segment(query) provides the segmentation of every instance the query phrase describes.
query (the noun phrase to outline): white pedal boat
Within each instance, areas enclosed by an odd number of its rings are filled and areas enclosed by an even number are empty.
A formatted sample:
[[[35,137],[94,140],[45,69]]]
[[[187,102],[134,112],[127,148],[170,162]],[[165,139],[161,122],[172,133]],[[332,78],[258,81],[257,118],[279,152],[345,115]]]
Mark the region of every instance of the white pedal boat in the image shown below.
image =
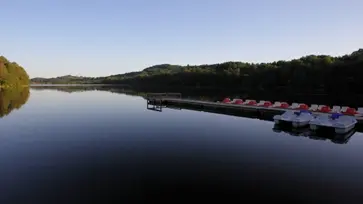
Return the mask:
[[[352,130],[355,126],[357,122],[356,118],[354,116],[350,116],[337,113],[331,114],[333,115],[323,114],[318,116],[309,122],[310,128],[311,130],[316,131],[319,129],[324,128],[333,128],[337,134],[344,134]]]
[[[292,126],[296,128],[301,127],[307,126],[312,119],[314,119],[314,116],[309,111],[305,110],[293,111],[294,110],[289,110],[287,111],[281,115],[276,115],[273,117],[275,124],[279,125],[286,124],[292,124]]]

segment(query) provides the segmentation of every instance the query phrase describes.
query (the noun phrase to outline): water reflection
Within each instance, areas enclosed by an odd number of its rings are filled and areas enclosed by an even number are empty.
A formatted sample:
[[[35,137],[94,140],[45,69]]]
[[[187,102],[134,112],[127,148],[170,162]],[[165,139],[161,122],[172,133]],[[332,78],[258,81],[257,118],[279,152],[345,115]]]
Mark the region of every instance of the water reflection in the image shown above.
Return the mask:
[[[308,127],[306,128],[296,128],[274,125],[272,129],[277,133],[285,133],[291,136],[301,136],[306,137],[310,139],[317,140],[329,140],[334,143],[341,144],[346,144],[350,139],[356,132],[361,132],[360,126],[347,133],[343,135],[336,134],[333,132],[326,131],[322,132],[315,132],[311,131]],[[261,112],[257,112],[249,111],[245,112],[241,111],[230,111],[214,109],[199,108],[193,107],[181,106],[183,107],[172,105],[161,105],[157,104],[147,103],[147,109],[154,111],[162,112],[164,108],[181,110],[183,109],[187,110],[200,111],[225,115],[228,115],[254,119],[268,121],[272,121],[273,114],[269,113],[261,114]]]
[[[45,90],[52,90],[62,92],[73,93],[91,91],[105,91],[113,93],[120,93],[130,95],[137,95],[142,96],[147,94],[145,93],[139,92],[132,90],[128,87],[115,85],[101,85],[97,86],[89,85],[74,85],[68,86],[48,85],[34,86],[34,85],[30,87],[34,90],[40,90],[38,91]]]
[[[99,91],[84,93],[70,94],[57,91],[40,91],[32,90],[32,96],[27,105],[20,111],[0,123],[2,132],[0,140],[0,199],[1,203],[71,203],[77,199],[78,203],[87,203],[98,198],[120,199],[135,198],[140,202],[151,201],[159,196],[165,200],[177,199],[181,201],[199,198],[205,202],[223,197],[223,203],[232,203],[225,200],[249,198],[265,203],[276,201],[278,197],[294,203],[327,203],[332,203],[337,200],[346,203],[361,197],[363,180],[362,151],[363,137],[357,135],[346,145],[335,145],[330,142],[317,142],[302,137],[298,138],[278,135],[272,131],[273,123],[250,119],[213,114],[182,110],[178,111],[163,107],[160,113],[145,108],[146,101],[141,98]]]
[[[147,104],[147,109],[150,110],[160,112],[162,112],[162,108],[164,108],[160,105],[155,105]]]
[[[164,108],[181,110],[183,109],[197,111],[202,111],[212,113],[242,117],[249,118],[258,119],[266,121],[273,121],[272,119],[274,115],[272,112],[241,111],[229,110],[218,109],[205,107],[197,107],[185,105],[181,106],[181,105],[176,106],[171,104],[166,105],[156,104],[147,104],[146,109],[151,111],[162,112]],[[52,85],[49,86],[45,85],[40,86],[32,86],[32,89],[37,90],[53,90],[70,93],[76,92],[95,91],[102,91],[142,97],[146,99],[146,92],[138,91],[130,89],[130,87],[119,85],[121,86],[113,85],[100,85],[96,86],[86,85],[60,86],[56,86]],[[204,100],[209,101],[214,101],[216,96],[206,94],[206,96],[198,92],[188,92],[187,94],[183,94],[183,98],[192,99]],[[357,125],[356,130],[358,132],[363,132],[363,128],[362,125]],[[313,133],[310,133],[309,138],[314,138]],[[339,137],[338,139],[331,140],[340,143]],[[325,138],[317,137],[314,139],[323,139]],[[297,134],[295,131],[290,134]],[[304,132],[303,134],[307,134],[309,133]]]
[[[274,132],[279,133],[285,133],[284,135],[296,136],[300,136],[315,140],[329,140],[334,143],[339,144],[346,144],[354,134],[355,134],[356,130],[352,130],[349,132],[345,134],[336,134],[332,132],[323,132],[317,133],[312,131],[308,128],[298,128],[286,127],[280,126],[275,124],[273,128],[272,128]]]
[[[3,117],[9,115],[12,111],[16,109],[20,109],[28,100],[30,93],[28,86],[23,88],[13,89],[0,89],[0,117]]]
[[[68,86],[64,85],[32,85],[31,89],[38,90],[53,90],[61,92],[74,93],[74,92],[97,91],[105,91],[113,93],[119,93],[136,96],[146,97],[146,94],[150,91],[144,90],[140,90],[132,89],[128,86],[122,85],[99,85],[95,86],[91,85],[74,85]],[[224,95],[216,95],[215,93],[203,92],[199,90],[191,90],[182,93],[183,98],[210,101],[214,101],[221,100],[219,99],[226,96]],[[160,90],[155,90],[155,92],[165,92]]]

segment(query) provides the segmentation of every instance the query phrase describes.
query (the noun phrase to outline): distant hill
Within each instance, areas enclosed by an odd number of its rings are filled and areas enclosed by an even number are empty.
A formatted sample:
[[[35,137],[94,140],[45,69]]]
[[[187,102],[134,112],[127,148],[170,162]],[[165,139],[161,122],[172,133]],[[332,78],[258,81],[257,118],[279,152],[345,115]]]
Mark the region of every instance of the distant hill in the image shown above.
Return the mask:
[[[19,65],[15,62],[11,62],[3,56],[0,56],[0,87],[5,88],[13,87],[17,87],[30,84],[29,83],[29,77],[27,73],[24,68]]]
[[[85,84],[96,83],[97,79],[98,78],[86,77],[80,76],[64,75],[66,76],[62,76],[51,78],[43,78],[39,77],[33,78],[31,79],[31,83],[42,84]]]
[[[68,76],[47,79],[39,78],[35,78],[31,80],[34,83],[91,83],[114,84],[127,84],[133,87],[144,87],[148,88],[157,87],[166,87],[170,90],[182,87],[186,87],[213,90],[234,90],[240,92],[260,92],[286,94],[302,94],[327,95],[344,100],[348,100],[343,98],[351,97],[349,101],[353,101],[362,96],[363,103],[363,82],[362,78],[363,74],[363,49],[360,49],[347,55],[336,57],[325,55],[310,55],[288,61],[279,61],[268,63],[225,62],[225,63],[206,65],[189,65],[185,66],[165,64],[156,65],[145,69],[141,71],[96,78]]]

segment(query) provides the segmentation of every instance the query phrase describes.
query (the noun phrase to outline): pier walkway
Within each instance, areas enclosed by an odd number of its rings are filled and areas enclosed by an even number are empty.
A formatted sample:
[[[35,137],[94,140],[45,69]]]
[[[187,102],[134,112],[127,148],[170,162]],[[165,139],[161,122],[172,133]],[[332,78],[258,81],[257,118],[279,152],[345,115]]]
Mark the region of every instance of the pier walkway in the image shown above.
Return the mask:
[[[203,109],[205,108],[210,109],[215,109],[228,111],[233,110],[233,111],[248,112],[257,112],[261,114],[267,113],[272,115],[281,114],[286,111],[292,109],[284,108],[266,107],[262,106],[248,105],[235,104],[216,102],[197,100],[183,99],[180,93],[148,93],[146,96],[147,104],[158,105],[160,106],[165,105],[172,105],[177,107],[184,106],[193,106],[194,108]],[[356,115],[356,120],[357,118],[358,123],[363,124],[363,115]],[[312,112],[314,115],[331,114],[331,113]]]

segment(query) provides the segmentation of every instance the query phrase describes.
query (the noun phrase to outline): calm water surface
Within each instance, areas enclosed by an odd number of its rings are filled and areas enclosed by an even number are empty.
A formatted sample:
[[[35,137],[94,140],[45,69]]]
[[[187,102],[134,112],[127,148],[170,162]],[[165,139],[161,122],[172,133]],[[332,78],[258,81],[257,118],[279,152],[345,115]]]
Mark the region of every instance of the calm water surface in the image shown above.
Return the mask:
[[[21,107],[0,118],[0,203],[69,203],[86,201],[125,200],[137,202],[163,200],[173,203],[180,201],[235,200],[246,200],[263,201],[284,200],[305,203],[312,203],[325,201],[343,203],[363,203],[363,134],[355,133],[346,144],[338,144],[328,140],[316,140],[273,131],[273,122],[202,112],[183,110],[163,109],[161,113],[146,109],[146,101],[141,97],[101,91],[91,91],[67,93],[54,90],[30,90],[30,97]]]

